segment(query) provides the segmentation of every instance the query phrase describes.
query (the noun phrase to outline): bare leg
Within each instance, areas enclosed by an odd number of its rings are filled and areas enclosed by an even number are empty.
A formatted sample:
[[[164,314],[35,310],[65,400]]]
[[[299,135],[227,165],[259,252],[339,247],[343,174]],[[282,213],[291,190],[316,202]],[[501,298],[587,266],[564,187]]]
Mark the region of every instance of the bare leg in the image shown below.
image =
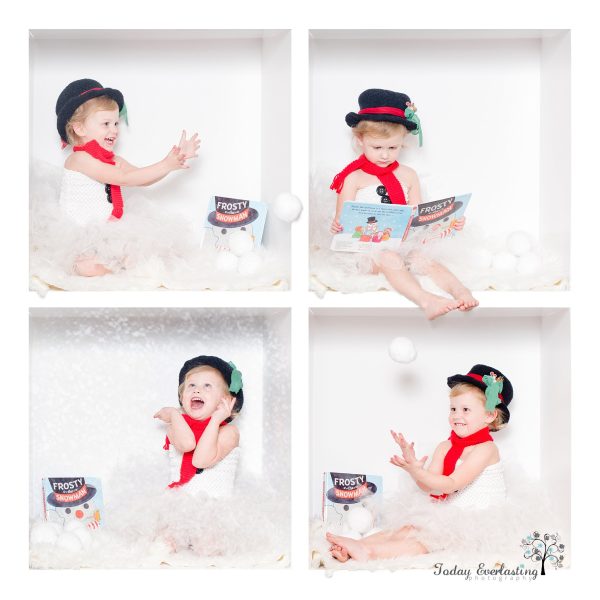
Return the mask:
[[[432,320],[453,310],[457,309],[461,305],[461,301],[448,299],[431,293],[424,290],[412,273],[410,273],[402,258],[394,252],[385,251],[380,253],[376,266],[377,270],[383,273],[394,289],[414,303],[418,305],[423,311],[428,319]]]
[[[102,276],[113,272],[97,261],[95,257],[89,257],[81,256],[74,262],[73,269],[76,274],[82,276],[89,277]]]
[[[437,286],[449,293],[460,303],[458,309],[464,311],[469,311],[480,304],[473,296],[470,290],[463,285],[454,274],[441,264],[428,258],[413,250],[408,257],[411,271],[421,275],[425,275],[431,278]]]
[[[332,545],[331,551],[333,556],[344,563],[348,559],[344,556],[363,562],[370,560],[392,558],[403,556],[414,556],[428,553],[427,549],[415,536],[416,529],[410,525],[397,530],[383,531],[360,540],[356,540],[342,536],[337,536],[330,533],[326,533],[326,538]]]

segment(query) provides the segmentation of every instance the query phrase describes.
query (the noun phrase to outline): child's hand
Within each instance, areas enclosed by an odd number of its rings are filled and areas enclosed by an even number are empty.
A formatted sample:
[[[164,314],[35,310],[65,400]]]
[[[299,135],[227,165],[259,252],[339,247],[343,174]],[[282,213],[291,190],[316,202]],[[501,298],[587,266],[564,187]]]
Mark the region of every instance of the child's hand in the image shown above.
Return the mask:
[[[187,131],[183,130],[178,146],[185,159],[194,158],[198,156],[197,152],[200,145],[200,141],[198,138],[198,134],[196,133],[190,138],[186,140],[186,132]]]
[[[181,151],[179,147],[173,145],[173,147],[167,156],[164,160],[169,168],[170,171],[181,169],[185,169],[189,168],[185,163],[186,157]]]
[[[161,420],[167,424],[171,424],[171,420],[172,418],[173,412],[178,412],[176,408],[170,407],[164,407],[154,414],[153,418],[156,418]]]
[[[336,218],[334,218],[330,226],[330,233],[334,234],[334,235],[339,233],[343,231],[343,227]]]
[[[219,423],[225,420],[230,417],[237,398],[229,398],[223,397],[217,406],[211,417],[218,421]]]
[[[417,459],[414,451],[414,443],[408,443],[402,434],[391,431],[391,434],[394,440],[400,446],[402,453],[402,458],[395,455],[389,460],[393,464],[407,470],[414,468],[423,468],[424,465],[428,457],[426,456],[420,459]]]

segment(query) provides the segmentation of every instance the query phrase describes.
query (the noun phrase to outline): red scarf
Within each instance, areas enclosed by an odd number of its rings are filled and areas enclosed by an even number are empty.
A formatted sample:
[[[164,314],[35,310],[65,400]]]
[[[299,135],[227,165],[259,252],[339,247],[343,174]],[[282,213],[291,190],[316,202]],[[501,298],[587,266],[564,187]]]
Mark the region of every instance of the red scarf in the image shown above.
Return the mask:
[[[404,192],[401,185],[394,172],[400,164],[396,161],[385,167],[381,167],[368,160],[363,153],[359,158],[348,165],[339,173],[335,176],[329,189],[335,190],[339,194],[343,187],[345,179],[349,174],[359,169],[369,174],[376,176],[385,187],[392,204],[399,204],[406,205],[407,203]]]
[[[95,139],[81,146],[73,146],[73,152],[84,151],[104,163],[115,165],[114,157],[114,153],[101,147],[99,143]],[[123,216],[123,200],[120,186],[108,184],[110,190],[109,201],[113,204],[112,217],[119,219]]]
[[[183,454],[180,472],[180,477],[179,481],[169,484],[169,488],[178,487],[187,483],[197,474],[197,468],[192,463],[194,449]],[[211,419],[199,420],[192,419],[189,415],[183,414],[182,416],[194,434],[196,445],[204,432]],[[170,440],[166,435],[164,450],[168,450],[170,446]],[[219,425],[222,426],[227,423],[224,422]]]
[[[462,455],[464,448],[489,441],[494,441],[487,426],[466,437],[460,437],[453,431],[448,439],[451,441],[451,446],[444,458],[443,469],[443,475],[448,476],[454,472],[458,460]],[[448,494],[443,494],[437,495],[431,494],[432,497],[441,500],[447,498]]]

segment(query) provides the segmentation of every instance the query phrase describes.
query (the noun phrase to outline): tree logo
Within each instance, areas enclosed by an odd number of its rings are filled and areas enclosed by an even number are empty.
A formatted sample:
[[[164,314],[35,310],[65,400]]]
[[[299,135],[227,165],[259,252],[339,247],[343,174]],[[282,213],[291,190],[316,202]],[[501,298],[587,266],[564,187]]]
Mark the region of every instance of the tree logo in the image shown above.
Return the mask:
[[[541,538],[539,532],[535,531],[525,538],[521,540],[521,546],[524,550],[524,557],[535,562],[541,562],[541,575],[545,575],[545,563],[547,562],[552,565],[557,569],[563,567],[564,553],[565,546],[560,541],[560,537],[558,533],[554,534],[545,534]]]

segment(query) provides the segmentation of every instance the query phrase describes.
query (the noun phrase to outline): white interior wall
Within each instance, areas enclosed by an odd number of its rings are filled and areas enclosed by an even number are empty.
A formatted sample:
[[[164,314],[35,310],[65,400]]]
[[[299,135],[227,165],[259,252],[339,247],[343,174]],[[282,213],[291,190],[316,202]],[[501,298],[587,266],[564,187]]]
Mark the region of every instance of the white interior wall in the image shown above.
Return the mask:
[[[540,31],[512,35],[491,31],[450,34],[444,31],[418,32],[385,32],[376,39],[357,31],[338,35],[334,32],[322,32],[311,41],[311,167],[323,176],[332,176],[355,157],[350,145],[351,133],[344,121],[345,114],[358,108],[357,98],[361,91],[373,86],[407,92],[417,105],[424,131],[424,146],[418,150],[416,137],[409,135],[408,146],[401,155],[401,160],[416,169],[427,192],[433,197],[470,191],[474,194],[467,214],[471,223],[485,225],[493,218],[496,231],[527,230],[535,236],[540,235],[540,225],[547,229],[550,217],[540,219],[542,204],[549,186],[557,186],[561,193],[569,188],[569,174],[563,159],[568,149],[565,140],[570,134],[567,118],[558,144],[545,142],[556,134],[555,120],[548,116],[568,107],[569,38],[554,41],[550,33],[543,42]],[[556,219],[553,214],[553,227],[560,229],[563,242],[569,237],[568,219]],[[560,63],[557,68],[546,66],[553,56]],[[544,165],[540,182],[540,160]]]
[[[289,318],[287,311],[276,310],[267,315],[267,311],[236,309],[32,309],[30,327],[30,504],[33,515],[39,510],[39,484],[43,476],[78,474],[100,477],[107,482],[116,467],[150,459],[165,463],[165,481],[156,482],[158,487],[168,484],[167,453],[162,449],[166,428],[152,417],[162,406],[177,406],[178,373],[185,360],[200,354],[213,354],[234,362],[243,373],[245,404],[236,422],[240,430],[241,461],[239,474],[264,478],[269,484],[277,466],[278,488],[286,490],[289,482],[289,453]],[[267,381],[266,366],[276,360],[283,366]]]
[[[568,260],[570,252],[571,151],[571,56],[570,49],[571,39],[569,31],[562,31],[542,37],[541,72],[541,96],[540,163],[540,196],[543,209],[540,214],[540,226],[543,242],[557,247]]]
[[[389,429],[401,430],[415,444],[418,455],[430,455],[436,444],[448,436],[446,377],[456,373],[464,373],[475,363],[490,364],[505,372],[515,387],[515,397],[510,406],[511,420],[507,428],[493,435],[504,459],[517,464],[532,478],[540,479],[553,468],[553,458],[546,451],[553,437],[541,418],[550,419],[568,439],[568,428],[562,427],[561,410],[569,413],[570,399],[567,384],[549,396],[542,380],[552,377],[568,379],[568,341],[569,335],[567,310],[553,321],[527,311],[516,316],[509,310],[489,316],[480,315],[472,319],[446,317],[441,321],[429,324],[418,318],[405,317],[400,310],[358,311],[339,311],[318,312],[311,317],[310,345],[311,385],[311,422],[310,500],[311,514],[317,516],[320,510],[321,476],[324,471],[363,472],[383,475],[386,493],[395,490],[402,473],[388,462],[395,448]],[[389,342],[396,336],[406,336],[413,340],[418,353],[417,360],[408,364],[395,363],[388,355]],[[554,474],[568,498],[568,460]],[[547,341],[562,348],[553,361],[548,359]],[[550,405],[557,410],[541,411],[542,401],[545,409]]]
[[[281,192],[289,192],[291,187],[291,122],[293,118],[291,111],[291,35],[289,31],[275,35],[266,36],[262,41],[262,135],[262,191],[264,200],[270,202]],[[270,248],[279,249],[289,255],[290,247],[289,229],[284,227],[266,229],[264,241]]]
[[[561,515],[569,519],[571,503],[571,370],[570,312],[564,310],[550,315],[544,319],[541,334],[542,371],[541,388],[542,400],[540,414],[541,429],[543,433],[541,440],[541,476],[546,488],[552,491],[552,499]]]

